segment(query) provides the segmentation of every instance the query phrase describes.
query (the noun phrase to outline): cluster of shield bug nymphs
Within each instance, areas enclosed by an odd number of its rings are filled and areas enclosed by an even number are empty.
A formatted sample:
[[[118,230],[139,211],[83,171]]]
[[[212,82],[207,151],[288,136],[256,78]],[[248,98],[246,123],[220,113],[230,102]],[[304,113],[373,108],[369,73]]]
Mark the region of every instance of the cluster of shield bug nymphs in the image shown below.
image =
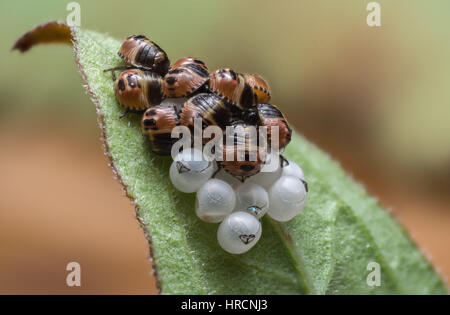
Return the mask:
[[[306,202],[307,186],[302,169],[294,161],[288,161],[280,154],[291,140],[291,130],[281,111],[269,102],[271,98],[268,83],[259,75],[238,73],[230,69],[220,69],[210,73],[205,63],[196,58],[189,57],[181,58],[171,65],[166,53],[156,44],[143,35],[127,37],[117,54],[128,64],[104,70],[113,72],[114,90],[117,101],[126,109],[121,118],[131,111],[143,113],[141,126],[143,134],[148,137],[152,151],[160,155],[170,155],[174,144],[178,139],[171,136],[174,127],[183,126],[193,131],[196,121],[200,120],[203,131],[210,126],[216,126],[224,131],[229,126],[241,130],[233,135],[231,142],[222,141],[221,148],[222,159],[211,160],[197,147],[189,147],[177,153],[170,168],[170,178],[175,188],[186,193],[196,193],[195,212],[201,220],[212,223],[220,223],[217,233],[218,242],[225,251],[234,254],[242,254],[254,246],[261,237],[262,227],[260,220],[265,214],[275,220],[284,222],[293,218],[302,210]],[[264,138],[267,145],[250,142],[250,133],[262,126],[268,128]],[[279,161],[270,172],[260,171],[274,158]],[[278,137],[278,147],[275,151],[271,145],[271,134]],[[210,139],[203,137],[199,146],[205,145]],[[243,153],[244,159],[237,159],[237,152]],[[278,133],[272,133],[272,127],[278,128]],[[227,160],[227,153],[235,158]],[[116,78],[115,71],[122,71]],[[239,151],[238,146],[244,150]]]

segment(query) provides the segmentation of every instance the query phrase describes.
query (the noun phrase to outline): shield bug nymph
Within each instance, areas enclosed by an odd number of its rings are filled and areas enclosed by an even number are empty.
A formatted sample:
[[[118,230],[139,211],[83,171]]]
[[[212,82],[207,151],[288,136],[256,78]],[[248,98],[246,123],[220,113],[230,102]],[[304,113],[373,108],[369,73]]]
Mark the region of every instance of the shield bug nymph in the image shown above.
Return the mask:
[[[123,72],[117,77],[113,74],[115,96],[119,104],[125,108],[126,112],[120,117],[123,117],[127,112],[132,111],[140,112],[152,106],[160,104],[164,97],[162,91],[163,80],[161,76],[153,72],[141,70],[142,69],[130,69]],[[103,71],[113,71],[115,70],[107,69]]]
[[[229,121],[231,116],[231,112],[222,99],[221,99],[213,94],[201,93],[188,99],[183,106],[180,117],[180,121],[181,125],[186,126],[193,130],[194,126],[194,120],[199,117],[202,121],[202,127],[203,129],[214,124],[224,130]]]
[[[208,69],[204,63],[198,59],[189,57],[185,57],[180,59],[173,64],[164,78],[164,86],[163,91],[165,96],[173,98],[190,96],[204,85],[209,78],[209,74]]]
[[[119,50],[118,55],[126,62],[136,67],[152,71],[164,76],[168,71],[170,64],[167,54],[155,43],[143,35],[135,35],[127,38],[123,43]]]
[[[249,74],[245,73],[247,74],[243,74],[243,76],[247,84],[249,84],[256,96],[256,100],[258,104],[261,103],[265,103],[269,102],[271,97],[269,85],[265,79],[259,75],[255,74]]]
[[[222,161],[218,161],[219,167],[223,167],[225,171],[244,182],[246,178],[254,175],[260,172],[261,168],[264,163],[266,156],[266,150],[264,146],[258,146],[258,129],[254,126],[247,124],[242,121],[234,121],[231,126],[234,130],[232,143],[227,139],[230,135],[224,135],[224,140],[222,152],[223,156]]]
[[[247,84],[243,75],[237,73],[231,69],[220,69],[210,73],[209,86],[210,91],[216,94],[241,110],[245,110],[253,107],[256,103],[256,96],[249,84]]]
[[[151,144],[152,151],[160,155],[170,155],[173,143],[177,141],[177,139],[171,137],[172,129],[179,125],[179,113],[174,105],[157,105],[146,110],[142,118],[141,125],[142,133],[148,136]]]
[[[280,150],[281,150],[287,146],[291,139],[292,131],[287,122],[287,121],[281,112],[276,106],[267,103],[257,104],[257,113],[260,126],[263,126],[267,127],[267,143],[269,147],[271,145],[272,131],[272,127],[278,128],[278,146]]]

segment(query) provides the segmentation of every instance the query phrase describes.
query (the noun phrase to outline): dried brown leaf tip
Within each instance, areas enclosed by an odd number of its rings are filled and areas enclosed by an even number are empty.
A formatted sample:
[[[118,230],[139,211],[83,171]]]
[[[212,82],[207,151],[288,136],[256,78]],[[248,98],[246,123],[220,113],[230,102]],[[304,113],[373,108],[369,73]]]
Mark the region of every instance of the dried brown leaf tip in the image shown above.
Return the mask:
[[[61,22],[53,21],[43,24],[39,25],[34,28],[23,35],[18,39],[14,45],[11,50],[17,49],[23,52],[27,51],[33,46],[37,44],[48,43],[61,43],[72,44],[72,35],[71,28],[66,24]]]

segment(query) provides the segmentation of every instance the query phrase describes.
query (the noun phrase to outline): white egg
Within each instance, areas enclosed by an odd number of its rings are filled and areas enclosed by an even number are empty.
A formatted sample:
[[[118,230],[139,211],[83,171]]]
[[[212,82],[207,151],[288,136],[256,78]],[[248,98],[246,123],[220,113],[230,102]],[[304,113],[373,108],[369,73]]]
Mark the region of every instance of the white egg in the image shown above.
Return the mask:
[[[235,193],[232,187],[224,181],[218,179],[212,178],[205,183],[197,192],[196,199],[196,213],[199,218],[207,222],[216,223],[221,221],[234,210],[236,199]]]
[[[283,166],[281,176],[293,176],[301,179],[304,180],[304,174],[301,168],[298,164],[293,161],[288,161],[288,164]]]
[[[269,208],[269,199],[268,194],[265,189],[261,186],[257,184],[248,181],[243,184],[238,186],[236,190],[236,202],[235,211],[242,211],[247,212],[253,215],[258,219],[262,217],[266,213]]]
[[[214,163],[205,159],[201,151],[194,149],[188,148],[179,153],[175,158],[170,168],[169,176],[174,187],[183,192],[188,193],[196,192],[211,177],[214,172]]]
[[[262,231],[261,222],[252,215],[246,212],[239,211],[233,213],[226,217],[220,225],[217,232],[217,238],[220,245],[227,252],[234,254],[241,254],[246,252],[252,248],[260,239]]]
[[[282,176],[271,186],[269,193],[269,200],[270,206],[268,211],[268,215],[275,220],[283,222],[291,220],[294,217],[304,208],[307,198],[307,194],[305,185],[301,179],[293,176]]]

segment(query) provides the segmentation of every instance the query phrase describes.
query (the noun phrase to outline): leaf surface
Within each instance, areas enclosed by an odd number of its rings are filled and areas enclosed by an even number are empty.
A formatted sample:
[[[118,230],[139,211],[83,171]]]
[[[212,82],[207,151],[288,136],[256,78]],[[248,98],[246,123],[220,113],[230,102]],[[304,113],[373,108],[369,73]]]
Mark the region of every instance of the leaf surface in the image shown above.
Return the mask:
[[[217,245],[216,232],[218,225],[203,222],[196,217],[194,210],[194,194],[183,194],[172,187],[168,174],[171,158],[157,156],[151,152],[149,144],[140,131],[140,114],[129,114],[125,119],[118,119],[123,110],[115,100],[111,75],[102,69],[124,64],[116,54],[122,42],[99,33],[69,27],[63,23],[49,22],[35,28],[19,39],[13,48],[24,51],[39,43],[56,42],[73,43],[76,59],[88,93],[96,106],[106,152],[110,159],[112,168],[136,207],[137,216],[147,237],[160,291],[166,294],[417,294],[447,294],[446,285],[400,225],[358,184],[348,177],[335,161],[296,132],[284,155],[302,166],[310,188],[307,205],[300,215],[285,224],[276,222],[265,216],[262,221],[263,233],[260,241],[251,251],[242,255],[232,255],[225,252]],[[368,286],[366,279],[372,270],[367,270],[367,265],[374,261],[380,265],[381,286]]]

